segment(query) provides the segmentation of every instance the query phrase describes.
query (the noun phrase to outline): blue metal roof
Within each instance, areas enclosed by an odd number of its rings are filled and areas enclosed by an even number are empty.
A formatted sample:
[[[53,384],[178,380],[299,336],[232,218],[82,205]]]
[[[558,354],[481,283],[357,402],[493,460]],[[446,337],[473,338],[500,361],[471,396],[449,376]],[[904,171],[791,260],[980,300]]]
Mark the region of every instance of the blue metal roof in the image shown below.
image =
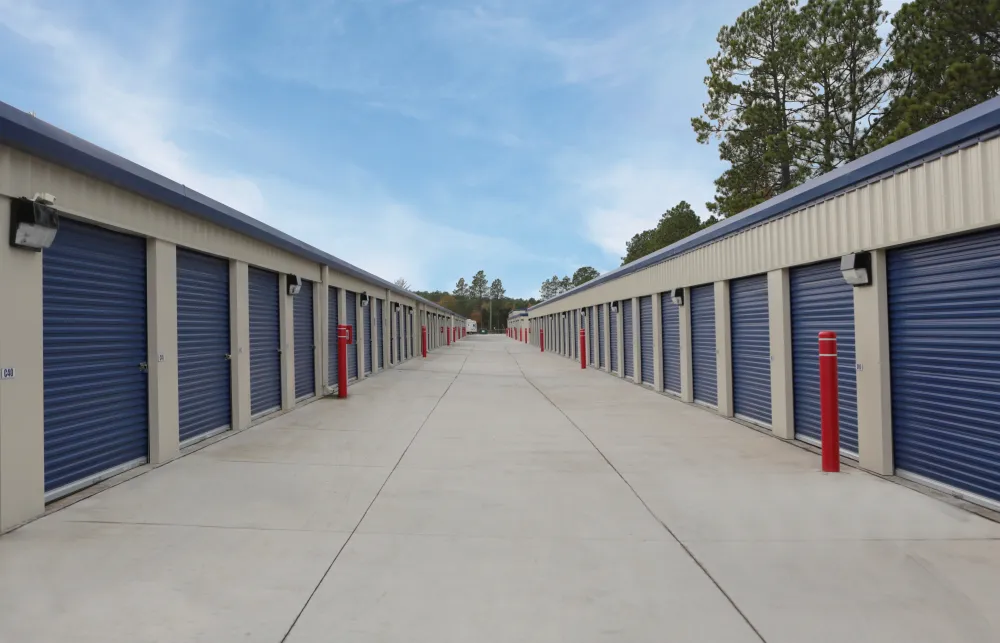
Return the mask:
[[[806,182],[765,202],[628,264],[607,272],[589,282],[530,307],[529,311],[581,292],[605,282],[625,276],[765,222],[857,185],[947,151],[994,135],[1000,126],[1000,96],[971,108],[845,165]]]
[[[86,141],[5,103],[0,102],[0,144],[11,147],[198,217],[336,270],[417,300],[438,310],[457,316],[454,312],[398,287],[394,284],[316,248],[240,212],[135,163]]]

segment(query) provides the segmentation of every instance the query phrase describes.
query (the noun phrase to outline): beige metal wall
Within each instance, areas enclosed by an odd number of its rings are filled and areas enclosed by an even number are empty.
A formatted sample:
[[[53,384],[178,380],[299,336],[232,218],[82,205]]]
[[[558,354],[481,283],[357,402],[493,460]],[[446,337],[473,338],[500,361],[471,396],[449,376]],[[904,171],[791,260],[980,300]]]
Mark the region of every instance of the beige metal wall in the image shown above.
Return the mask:
[[[327,336],[329,286],[339,287],[341,324],[346,320],[345,291],[367,292],[414,309],[426,310],[428,305],[286,251],[12,149],[0,145],[0,230],[9,229],[9,199],[41,192],[57,195],[57,207],[71,217],[147,239],[147,279],[150,463],[154,466],[171,460],[180,454],[177,350],[176,249],[181,246],[230,260],[230,327],[232,342],[232,430],[242,430],[251,425],[250,402],[248,270],[253,265],[279,273],[281,338],[283,346],[282,377],[282,412],[295,407],[295,396],[292,298],[285,293],[286,275],[293,274],[313,282],[315,302],[316,390],[320,395],[332,391],[336,382],[329,382],[328,361],[332,350]],[[13,248],[6,242],[0,244],[0,296],[11,305],[0,306],[0,366],[15,368],[15,377],[0,381],[0,534],[43,513],[45,508],[43,427],[44,415],[42,368],[42,264],[44,254]],[[359,376],[364,378],[363,327],[360,316],[373,310],[373,306],[359,310],[359,341],[350,349],[358,351]],[[411,348],[411,357],[419,352],[419,335]],[[395,325],[385,335],[395,341]],[[414,323],[415,336],[421,324]]]
[[[1000,224],[1000,138],[994,138],[859,187],[664,262],[549,304],[539,304],[530,311],[531,317],[636,296],[763,273],[782,268],[813,263],[857,251],[891,247]]]
[[[692,402],[690,286],[715,283],[717,355],[718,414],[732,417],[732,373],[729,318],[729,280],[741,277],[767,273],[771,355],[772,433],[783,439],[794,439],[789,269],[860,251],[873,251],[872,286],[854,288],[860,466],[880,474],[893,474],[888,316],[885,249],[1000,225],[1000,138],[992,138],[849,190],[666,261],[553,302],[537,305],[529,311],[530,318],[540,320],[546,330],[547,349],[553,320],[569,310],[605,304],[605,345],[609,344],[607,310],[610,302],[649,295],[669,296],[671,288],[684,288],[685,303],[680,313],[682,401]],[[657,390],[663,390],[660,344],[657,338]],[[660,312],[656,305],[654,337],[660,338]]]

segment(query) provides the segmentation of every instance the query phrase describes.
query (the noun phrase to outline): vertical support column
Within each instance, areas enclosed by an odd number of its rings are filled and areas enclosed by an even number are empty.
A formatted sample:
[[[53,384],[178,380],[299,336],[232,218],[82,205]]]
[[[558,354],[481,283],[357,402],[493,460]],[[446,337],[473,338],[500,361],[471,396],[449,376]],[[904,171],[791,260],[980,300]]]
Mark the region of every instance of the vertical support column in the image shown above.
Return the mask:
[[[287,293],[287,274],[279,273],[279,331],[281,354],[282,410],[289,410],[295,406],[294,340],[294,309],[293,298]]]
[[[314,336],[313,340],[314,352],[314,390],[321,396],[325,390],[323,381],[327,378],[326,355],[324,351],[324,343],[327,338],[326,327],[328,315],[328,291],[326,284],[327,267],[323,266],[321,270],[321,279],[313,283],[314,318],[313,323]]]
[[[730,303],[730,281],[723,280],[714,283],[716,328],[716,354],[718,398],[718,413],[725,417],[731,417],[735,414],[733,408],[732,377]]]
[[[859,456],[861,467],[878,474],[889,475],[894,472],[891,400],[890,368],[889,317],[887,293],[886,251],[873,251],[872,256],[872,282],[870,286],[854,288],[855,331],[856,355],[866,361],[857,361],[857,380]]]
[[[683,292],[683,304],[679,308],[680,361],[681,389],[681,400],[692,404],[694,400],[693,381],[693,344],[690,301],[691,291],[690,287],[684,287]]]
[[[792,335],[790,311],[790,294],[789,273],[787,269],[780,269],[769,272],[767,276],[770,338],[770,364],[772,419],[771,426],[773,435],[785,439],[794,439],[794,414],[792,352]]]
[[[0,299],[8,305],[0,306],[0,367],[14,369],[14,377],[0,381],[0,534],[44,513],[44,424],[43,377],[43,254],[11,247],[4,238],[0,244]],[[9,200],[0,197],[0,230],[9,231]]]
[[[242,261],[230,260],[230,335],[232,415],[232,429],[241,431],[250,425],[251,417],[249,333],[250,325],[249,315],[248,264]]]
[[[320,296],[318,301],[321,313],[319,317],[319,335],[317,344],[319,348],[318,355],[318,391],[324,393],[336,383],[330,381],[328,366],[331,358],[331,350],[336,350],[336,346],[331,347],[329,340],[329,329],[331,325],[335,327],[338,322],[329,318],[330,272],[328,266],[323,266],[321,270]]]
[[[632,311],[632,327],[633,339],[632,343],[633,361],[633,372],[632,381],[637,384],[641,384],[642,362],[641,339],[641,314],[639,298],[633,297],[631,301]]]
[[[603,305],[603,324],[604,346],[604,370],[609,373],[611,373],[610,347],[610,318],[610,302],[608,302]]]
[[[652,296],[653,353],[654,363],[654,389],[659,392],[663,392],[665,387],[663,374],[664,370],[663,365],[662,318],[662,293],[654,293]]]
[[[148,364],[149,454],[150,462],[156,464],[167,462],[179,454],[179,419],[177,314],[176,245],[156,239],[147,239],[147,320]]]
[[[625,377],[624,360],[624,300],[618,302],[619,307],[619,311],[616,317],[617,337],[616,342],[617,358],[617,375],[620,379]]]
[[[363,293],[358,292],[353,303],[356,307],[356,312],[357,326],[355,330],[355,345],[348,348],[355,350],[358,375],[358,382],[367,378],[364,352],[364,348],[367,337],[365,333],[364,316],[369,311],[371,304],[367,307],[361,304]],[[369,301],[371,301],[371,295]]]

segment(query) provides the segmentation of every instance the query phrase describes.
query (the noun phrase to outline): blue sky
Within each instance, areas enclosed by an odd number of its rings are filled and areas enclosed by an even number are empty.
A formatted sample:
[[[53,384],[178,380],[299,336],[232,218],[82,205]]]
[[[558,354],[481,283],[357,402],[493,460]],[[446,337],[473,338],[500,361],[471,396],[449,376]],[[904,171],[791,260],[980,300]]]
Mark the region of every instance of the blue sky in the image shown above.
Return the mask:
[[[0,99],[110,149],[390,280],[402,276],[417,288],[450,290],[459,276],[470,277],[478,268],[503,279],[509,296],[534,296],[542,279],[590,264],[602,271],[618,266],[628,238],[683,198],[703,217],[714,179],[723,169],[714,147],[697,145],[688,121],[702,110],[706,59],[715,53],[715,33],[751,4],[751,0],[483,0],[477,1],[369,0],[151,0],[139,1],[0,0]]]

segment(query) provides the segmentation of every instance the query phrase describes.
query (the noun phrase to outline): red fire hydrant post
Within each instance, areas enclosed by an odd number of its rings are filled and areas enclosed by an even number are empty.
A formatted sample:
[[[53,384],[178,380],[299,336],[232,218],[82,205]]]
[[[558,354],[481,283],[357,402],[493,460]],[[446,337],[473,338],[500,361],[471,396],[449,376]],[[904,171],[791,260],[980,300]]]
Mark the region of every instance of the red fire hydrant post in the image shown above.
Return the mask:
[[[545,352],[545,340],[544,329],[540,330],[540,352]]]
[[[421,335],[421,349],[422,357],[425,358],[427,357],[427,329],[426,325],[421,327],[422,332]]]
[[[579,332],[579,344],[580,348],[579,352],[580,358],[580,363],[581,369],[586,369],[586,341],[585,330],[581,328]]]
[[[353,343],[353,328],[348,325],[338,325],[337,343],[338,359],[338,398],[347,398],[348,392],[347,346]]]
[[[821,448],[822,470],[826,472],[840,472],[840,466],[838,363],[836,333],[829,331],[821,331],[819,335],[820,404],[821,408]]]

